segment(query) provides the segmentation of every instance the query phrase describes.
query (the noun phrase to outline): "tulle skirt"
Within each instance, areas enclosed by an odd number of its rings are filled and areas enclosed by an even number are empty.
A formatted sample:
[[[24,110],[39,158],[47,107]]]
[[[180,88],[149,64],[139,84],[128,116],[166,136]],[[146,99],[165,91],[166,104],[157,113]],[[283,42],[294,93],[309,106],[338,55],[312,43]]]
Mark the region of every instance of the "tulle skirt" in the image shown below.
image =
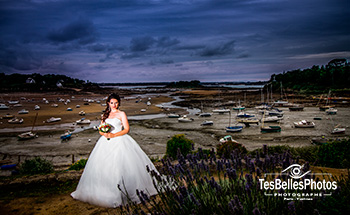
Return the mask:
[[[148,166],[150,170],[156,170],[154,166],[148,157],[133,138],[126,134],[122,136],[116,137],[109,140],[103,136],[101,136],[90,155],[76,190],[76,191],[70,194],[75,199],[92,204],[105,207],[117,207],[125,204],[130,200],[134,202],[139,202],[139,199],[136,193],[136,190],[143,191],[147,194],[152,195],[158,194],[152,182],[152,178],[145,168]],[[118,188],[118,184],[123,191],[122,193]],[[127,199],[125,193],[129,194]]]

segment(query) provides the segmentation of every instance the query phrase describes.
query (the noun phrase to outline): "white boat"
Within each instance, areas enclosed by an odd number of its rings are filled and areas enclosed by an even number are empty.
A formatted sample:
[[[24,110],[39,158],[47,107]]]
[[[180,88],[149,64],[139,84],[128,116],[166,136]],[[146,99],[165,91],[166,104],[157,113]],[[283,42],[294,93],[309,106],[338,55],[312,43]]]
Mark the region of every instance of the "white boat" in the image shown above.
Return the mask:
[[[288,101],[278,100],[274,102],[273,105],[276,106],[284,106],[288,105]]]
[[[22,107],[23,105],[19,103],[14,105],[12,106],[14,107]]]
[[[239,142],[233,139],[231,135],[227,135],[225,136],[219,140],[221,143],[225,143],[230,141],[231,142],[235,143],[239,143]]]
[[[68,107],[66,111],[72,111],[72,108],[69,107],[69,109]]]
[[[261,122],[265,122],[263,123],[268,122],[278,122],[284,118],[282,117],[273,116],[269,116],[267,117],[263,117],[261,120]]]
[[[147,106],[150,106],[151,104],[151,102],[149,101],[147,101]]]
[[[329,115],[333,115],[337,114],[337,109],[334,108],[330,108],[326,110],[326,113]]]
[[[0,110],[6,110],[10,108],[4,104],[0,104]]]
[[[146,112],[146,109],[142,109],[139,111],[143,112]]]
[[[47,118],[46,122],[49,123],[60,121],[61,121],[61,118],[58,118],[52,117],[48,119]]]
[[[58,104],[53,104],[50,106],[54,107],[58,107]]]
[[[241,118],[237,119],[238,124],[239,123],[250,124],[259,124],[259,120],[256,118]]]
[[[222,108],[220,109],[216,109],[212,110],[213,113],[217,113],[222,114],[231,112],[230,111],[230,109]]]
[[[178,118],[181,116],[179,114],[171,113],[167,115],[169,119],[170,118]]]
[[[187,115],[185,115],[183,116],[179,118],[178,117],[178,122],[191,122],[194,120],[192,118],[188,118]]]
[[[266,104],[261,104],[263,105],[256,106],[255,109],[262,110],[267,110],[271,108],[270,106]]]
[[[13,101],[8,101],[8,103],[14,105],[19,103],[19,101],[17,100],[11,100]]]
[[[8,119],[8,123],[13,124],[22,124],[24,120],[22,119],[24,118],[20,118],[14,117],[16,118],[13,118],[9,120]]]
[[[330,133],[333,134],[340,134],[345,133],[345,130],[347,129],[343,128],[336,128],[338,127],[334,128],[332,132]]]
[[[31,139],[36,137],[38,136],[34,133],[30,131],[28,132],[26,132],[18,135],[18,139],[20,140],[24,140]]]
[[[34,110],[40,110],[40,106],[39,105],[35,105]]]
[[[202,122],[201,125],[202,126],[210,126],[214,124],[213,121],[210,121],[206,120]]]
[[[83,118],[81,119],[76,121],[77,124],[89,124],[92,122],[88,119]]]
[[[18,114],[28,114],[29,112],[29,111],[25,109],[21,109],[23,110],[18,111]]]
[[[76,105],[76,108],[80,108],[80,105]]]
[[[84,116],[86,114],[85,111],[84,112],[83,110],[79,112],[80,117],[81,116]]]
[[[315,127],[315,123],[311,121],[304,120],[300,120],[302,121],[296,122],[293,123],[296,129],[297,128],[313,128]]]

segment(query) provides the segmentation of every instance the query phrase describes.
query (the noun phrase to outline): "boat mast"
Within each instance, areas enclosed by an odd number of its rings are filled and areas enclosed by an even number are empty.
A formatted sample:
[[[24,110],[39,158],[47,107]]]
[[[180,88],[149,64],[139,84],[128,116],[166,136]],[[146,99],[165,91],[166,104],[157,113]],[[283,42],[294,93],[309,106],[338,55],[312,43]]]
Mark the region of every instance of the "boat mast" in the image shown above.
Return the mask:
[[[35,125],[35,124],[38,114],[37,112],[33,123],[33,125],[31,131],[32,133]]]

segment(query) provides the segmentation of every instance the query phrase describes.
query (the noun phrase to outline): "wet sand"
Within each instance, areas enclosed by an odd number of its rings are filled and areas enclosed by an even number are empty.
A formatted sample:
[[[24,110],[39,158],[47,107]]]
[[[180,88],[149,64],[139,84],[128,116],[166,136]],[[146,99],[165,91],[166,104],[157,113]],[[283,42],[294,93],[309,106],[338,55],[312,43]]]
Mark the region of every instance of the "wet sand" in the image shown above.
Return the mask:
[[[186,114],[186,110],[176,109],[167,111],[157,106],[155,106],[172,100],[172,98],[165,96],[151,96],[152,105],[148,107],[146,112],[139,112],[143,108],[147,108],[145,101],[148,100],[149,95],[144,95],[143,102],[135,103],[136,99],[122,100],[122,107],[128,113],[131,129],[129,135],[133,137],[150,157],[161,158],[165,155],[167,141],[175,134],[185,134],[187,138],[192,139],[195,143],[195,148],[203,148],[208,149],[215,148],[219,143],[219,139],[226,135],[230,135],[236,140],[241,143],[249,150],[253,150],[261,147],[265,144],[270,145],[311,146],[311,138],[323,136],[334,138],[343,138],[349,136],[350,116],[350,109],[346,107],[339,107],[337,115],[330,116],[320,110],[316,107],[305,107],[304,111],[296,112],[290,112],[288,108],[280,108],[284,113],[284,119],[281,124],[282,132],[278,133],[268,133],[262,134],[260,131],[260,125],[252,125],[244,129],[238,133],[227,133],[224,128],[229,125],[230,114],[214,114],[210,117],[204,118],[193,114],[189,116],[195,120],[189,123],[179,123],[177,119],[165,117],[165,113],[175,111]],[[0,155],[2,160],[7,159],[13,162],[19,162],[36,156],[40,156],[52,161],[57,168],[66,168],[69,164],[82,158],[87,158],[94,146],[100,136],[96,130],[88,129],[73,134],[71,139],[67,141],[61,141],[60,137],[65,129],[73,130],[81,127],[71,123],[81,118],[77,113],[78,110],[73,109],[72,113],[67,113],[66,109],[67,105],[61,104],[55,110],[61,110],[63,120],[57,125],[46,126],[50,130],[38,131],[39,138],[23,141],[18,141],[15,135],[18,131],[11,134],[8,130],[0,129]],[[99,120],[96,120],[99,116],[104,108],[100,104],[92,103],[86,108],[88,119],[95,120],[90,127],[98,124]],[[293,123],[304,119],[313,121],[317,124],[315,128],[294,128]],[[140,114],[158,114],[163,113],[160,118],[141,120],[132,120],[133,116]],[[338,124],[347,128],[346,134],[332,135],[330,133],[333,127]],[[261,116],[255,108],[247,108],[246,112],[253,114],[260,120]],[[203,126],[199,125],[205,120],[213,120],[214,126]],[[232,111],[231,120],[231,125],[236,124],[236,112]],[[81,104],[77,97],[77,101],[72,100],[71,104]],[[214,96],[213,92],[206,92],[206,96]],[[52,112],[50,105],[46,110],[47,114]],[[210,112],[215,108],[207,107],[205,111]],[[312,120],[315,117],[321,117],[323,120]],[[9,112],[1,110],[1,114]],[[103,99],[97,95],[96,99]],[[84,108],[82,104],[80,110]]]

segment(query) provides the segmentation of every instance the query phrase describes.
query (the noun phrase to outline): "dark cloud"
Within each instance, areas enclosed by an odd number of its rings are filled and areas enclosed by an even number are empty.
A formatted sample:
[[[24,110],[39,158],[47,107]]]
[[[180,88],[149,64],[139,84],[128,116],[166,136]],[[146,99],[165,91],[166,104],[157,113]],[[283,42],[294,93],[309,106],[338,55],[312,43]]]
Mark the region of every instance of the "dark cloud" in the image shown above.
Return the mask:
[[[81,75],[83,78],[87,73],[92,81],[106,79],[110,81],[107,77],[113,77],[116,70],[128,74],[123,81],[131,82],[140,78],[137,74],[143,74],[143,79],[172,81],[191,77],[204,80],[234,80],[251,78],[268,79],[271,74],[291,69],[308,67],[314,65],[327,64],[335,55],[350,58],[350,18],[348,10],[349,0],[312,0],[304,1],[266,0],[262,1],[252,0],[165,0],[130,0],[126,1],[100,0],[69,1],[65,0],[0,0],[0,24],[1,28],[0,41],[0,69],[5,72],[16,71]]]
[[[47,34],[47,38],[51,41],[57,43],[65,43],[73,41],[75,41],[83,45],[91,43],[95,41],[96,41],[97,33],[94,25],[91,21],[84,19],[79,19],[61,28],[56,29],[51,31]]]
[[[150,65],[155,66],[153,65],[162,64],[173,64],[174,62],[173,60],[169,59],[154,59],[150,61],[149,64]]]
[[[173,39],[168,36],[165,36],[158,38],[157,43],[157,47],[170,47],[178,44],[181,42],[177,39]]]
[[[151,48],[154,43],[155,45],[156,41],[153,37],[149,36],[145,36],[143,37],[137,37],[132,39],[130,43],[130,50],[134,52],[145,51]]]
[[[220,56],[232,54],[234,50],[234,47],[235,41],[230,41],[228,42],[219,44],[211,46],[210,45],[206,46],[203,50],[198,51],[197,55],[204,57]]]
[[[97,43],[95,44],[94,44],[87,46],[87,49],[93,52],[104,52],[119,51],[123,51],[126,49],[122,47],[117,45],[105,44]]]
[[[17,70],[23,71],[37,69],[42,65],[42,61],[40,57],[38,57],[36,53],[34,53],[30,50],[25,47],[16,45],[11,47],[4,47],[7,45],[0,45],[0,57],[0,68],[4,69],[3,70],[3,71],[12,70],[10,71]]]
[[[122,59],[129,59],[138,58],[142,56],[138,53],[124,53],[119,57]]]

